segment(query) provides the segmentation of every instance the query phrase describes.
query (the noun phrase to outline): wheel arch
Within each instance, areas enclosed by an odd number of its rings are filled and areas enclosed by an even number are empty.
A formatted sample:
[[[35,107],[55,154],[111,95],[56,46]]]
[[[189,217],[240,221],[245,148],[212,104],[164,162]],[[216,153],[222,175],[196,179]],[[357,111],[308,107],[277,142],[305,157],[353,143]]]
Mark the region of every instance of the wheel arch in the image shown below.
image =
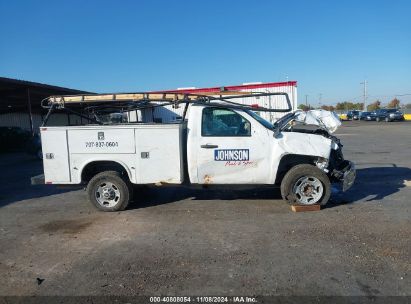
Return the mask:
[[[131,173],[125,164],[117,161],[99,160],[94,160],[84,165],[81,171],[81,183],[88,183],[92,177],[101,172],[108,171],[114,171],[119,172],[121,176],[127,178],[131,182]]]
[[[318,156],[299,154],[286,154],[281,157],[281,158],[279,162],[276,175],[275,182],[276,185],[279,185],[287,172],[293,167],[300,164],[308,164],[315,165],[316,161],[320,158]]]

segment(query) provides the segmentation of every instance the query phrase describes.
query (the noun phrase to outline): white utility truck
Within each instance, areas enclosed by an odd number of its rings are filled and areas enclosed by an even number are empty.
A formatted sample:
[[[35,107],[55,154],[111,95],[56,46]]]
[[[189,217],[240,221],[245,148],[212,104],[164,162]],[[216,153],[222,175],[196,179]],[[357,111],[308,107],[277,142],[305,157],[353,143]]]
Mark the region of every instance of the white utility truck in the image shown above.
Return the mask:
[[[257,112],[268,111],[285,112],[291,110],[288,95],[284,93],[256,93],[251,96],[282,95],[289,107],[282,109],[267,109],[259,107],[241,105],[232,101],[239,97],[244,98],[251,95],[240,95],[235,92],[225,92],[218,96],[161,93],[102,94],[67,96],[52,96],[43,101],[43,106],[50,110],[41,129],[41,135],[45,184],[87,184],[88,199],[99,209],[105,211],[124,210],[131,199],[134,184],[169,184],[280,185],[283,199],[292,204],[326,204],[331,195],[331,183],[339,183],[344,191],[351,187],[355,178],[354,165],[343,158],[341,142],[331,134],[340,123],[333,113],[322,111],[288,113],[273,125],[259,116]],[[171,104],[185,107],[183,118],[180,122],[163,124],[147,123],[128,123],[122,119],[111,119],[118,114]],[[78,114],[86,124],[71,126],[47,126],[49,115],[61,111]],[[33,177],[32,184],[40,183],[41,177]]]

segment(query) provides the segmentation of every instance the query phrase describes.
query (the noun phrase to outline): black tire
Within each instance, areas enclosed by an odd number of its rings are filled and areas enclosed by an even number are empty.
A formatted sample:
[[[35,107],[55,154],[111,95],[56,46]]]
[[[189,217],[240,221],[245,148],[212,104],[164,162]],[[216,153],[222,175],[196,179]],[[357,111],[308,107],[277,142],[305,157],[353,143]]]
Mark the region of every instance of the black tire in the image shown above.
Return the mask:
[[[327,203],[330,197],[331,193],[331,184],[329,179],[327,175],[322,171],[318,168],[313,165],[305,164],[301,164],[293,167],[287,172],[283,179],[281,183],[281,192],[282,198],[290,204],[295,205],[301,205],[297,196],[293,191],[294,187],[299,180],[304,177],[313,177],[317,179],[321,182],[323,188],[323,192],[321,197],[318,201],[312,204],[319,204],[323,206]]]
[[[390,122],[390,120],[387,116],[385,119],[385,122]]]
[[[126,209],[132,196],[132,188],[129,182],[125,180],[121,177],[120,173],[115,171],[105,171],[95,175],[89,182],[87,186],[87,193],[89,201],[98,209],[102,211],[110,212],[119,211]],[[102,185],[107,185],[107,183],[112,184],[113,190],[111,191],[115,191],[113,200],[111,199],[104,203],[99,202],[98,195],[99,189],[103,188]],[[101,196],[100,201],[105,199]],[[114,204],[110,204],[111,201]]]
[[[376,122],[380,122],[380,118],[378,117],[376,117]]]

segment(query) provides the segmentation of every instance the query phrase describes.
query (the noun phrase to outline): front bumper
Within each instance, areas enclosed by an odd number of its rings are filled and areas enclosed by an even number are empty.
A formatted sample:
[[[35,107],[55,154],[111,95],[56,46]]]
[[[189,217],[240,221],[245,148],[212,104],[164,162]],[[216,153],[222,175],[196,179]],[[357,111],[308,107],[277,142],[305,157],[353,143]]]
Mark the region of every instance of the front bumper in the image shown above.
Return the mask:
[[[351,188],[355,180],[356,176],[356,171],[354,163],[348,161],[348,165],[341,171],[343,171],[342,184],[342,189],[344,192]]]
[[[347,191],[353,184],[355,180],[356,176],[356,171],[355,166],[352,162],[345,160],[344,160],[339,167],[339,169],[334,169],[331,173],[331,177],[333,182],[339,184],[342,189],[342,191]]]

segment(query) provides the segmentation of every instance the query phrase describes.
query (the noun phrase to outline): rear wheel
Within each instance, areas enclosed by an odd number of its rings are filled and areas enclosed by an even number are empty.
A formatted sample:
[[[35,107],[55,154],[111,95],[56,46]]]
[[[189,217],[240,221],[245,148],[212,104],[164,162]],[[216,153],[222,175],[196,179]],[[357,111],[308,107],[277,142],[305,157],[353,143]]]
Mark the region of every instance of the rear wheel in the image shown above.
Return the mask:
[[[131,185],[121,177],[120,173],[113,171],[104,171],[94,176],[89,182],[87,188],[88,199],[94,206],[100,210],[105,211],[119,211],[123,210],[128,206],[131,195]]]
[[[289,204],[306,205],[312,205],[316,204],[325,205],[329,200],[331,193],[331,187],[329,178],[325,173],[315,166],[307,164],[301,164],[290,169],[284,177],[281,184],[281,192],[283,199],[288,201]]]

